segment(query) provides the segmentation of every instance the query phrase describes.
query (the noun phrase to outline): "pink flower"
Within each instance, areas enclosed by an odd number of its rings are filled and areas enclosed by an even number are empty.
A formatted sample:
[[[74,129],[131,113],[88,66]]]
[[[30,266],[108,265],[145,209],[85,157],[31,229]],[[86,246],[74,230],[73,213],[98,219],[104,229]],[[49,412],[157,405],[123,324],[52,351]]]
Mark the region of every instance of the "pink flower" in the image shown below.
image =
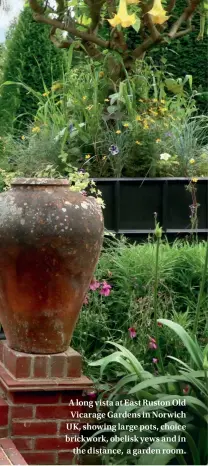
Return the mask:
[[[189,385],[186,385],[183,389],[183,393],[186,394],[188,394],[190,389]]]
[[[157,349],[157,347],[156,340],[154,338],[150,337],[149,338],[149,348],[151,349],[155,349],[153,350]]]
[[[93,391],[88,393],[88,397],[92,400],[96,398],[97,396],[97,392]]]
[[[157,358],[153,358],[152,361],[155,365],[156,364],[158,363],[158,359]]]
[[[137,334],[136,329],[133,327],[132,327],[128,329],[130,338],[135,338]]]
[[[163,324],[159,322],[157,323],[158,327],[163,327]]]
[[[95,279],[93,278],[90,284],[89,289],[93,291],[97,290],[100,286],[101,285],[100,282],[99,282]]]
[[[100,294],[104,296],[108,296],[110,295],[111,289],[112,288],[111,285],[110,285],[105,281],[103,281],[102,285],[102,289],[100,290]]]
[[[86,305],[89,303],[89,299],[87,294],[84,299],[83,304]]]

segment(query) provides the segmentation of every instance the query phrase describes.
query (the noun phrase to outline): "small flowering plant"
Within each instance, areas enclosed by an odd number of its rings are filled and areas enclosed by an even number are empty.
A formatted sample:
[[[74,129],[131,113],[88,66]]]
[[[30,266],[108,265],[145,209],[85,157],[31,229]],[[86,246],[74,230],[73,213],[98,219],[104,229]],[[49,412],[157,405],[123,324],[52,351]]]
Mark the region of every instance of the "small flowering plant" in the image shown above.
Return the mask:
[[[102,296],[107,297],[111,294],[112,286],[105,280],[99,281],[94,277],[91,281],[90,285],[89,286],[89,293],[90,291],[94,292],[98,291],[99,295]],[[89,304],[89,294],[87,294],[84,299],[83,305],[87,305]]]
[[[65,168],[65,172],[68,173],[68,178],[70,182],[70,191],[80,192],[85,198],[89,194],[87,193],[94,195],[98,204],[103,208],[106,208],[103,200],[101,191],[97,189],[94,181],[90,180],[89,173],[82,169],[78,169],[74,167],[70,164],[66,164]],[[53,164],[49,164],[43,169],[35,172],[33,176],[39,178],[64,178]],[[16,178],[25,175],[19,171],[9,172],[5,171],[7,170],[0,169],[0,176],[4,184],[4,190],[10,189],[12,181]]]

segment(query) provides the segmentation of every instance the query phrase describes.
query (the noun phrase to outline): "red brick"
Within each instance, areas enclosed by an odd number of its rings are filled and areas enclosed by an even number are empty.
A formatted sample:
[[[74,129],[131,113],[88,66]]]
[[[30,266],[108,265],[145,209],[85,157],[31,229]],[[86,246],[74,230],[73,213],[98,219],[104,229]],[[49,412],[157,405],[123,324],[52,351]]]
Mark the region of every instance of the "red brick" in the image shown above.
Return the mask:
[[[28,464],[37,465],[51,465],[56,464],[56,453],[54,452],[22,452],[22,454],[24,458],[28,463]]]
[[[64,403],[69,403],[73,401],[74,403],[75,404],[80,401],[87,400],[87,397],[83,395],[81,391],[76,395],[75,395],[70,392],[66,391],[67,392],[62,392],[61,397],[61,402]],[[74,408],[77,408],[77,406],[74,406]],[[70,407],[73,408],[73,406]]]
[[[58,452],[58,465],[69,465],[73,464],[73,460],[74,456],[73,453],[71,453],[67,451],[62,451],[64,452]]]
[[[49,392],[45,391],[37,392],[31,392],[25,391],[27,392],[22,392],[18,393],[18,392],[13,393],[12,392],[10,397],[13,402],[13,403],[22,405],[23,404],[33,404],[31,405],[40,404],[54,404],[59,402],[60,396],[58,392]]]
[[[26,450],[32,450],[33,448],[33,443],[32,439],[16,437],[12,437],[12,441],[13,441],[17,449],[21,451]]]
[[[60,424],[60,432],[59,430],[60,435],[70,435],[72,433],[77,433],[75,434],[79,435],[79,430],[75,429],[76,428],[69,430],[67,428],[67,424],[79,424],[79,429],[81,430],[83,426],[83,423],[77,423],[74,419],[72,422],[64,421],[63,420]]]
[[[77,352],[77,355],[73,355],[67,359],[67,377],[80,377],[82,372],[82,361],[81,357]]]
[[[11,410],[11,418],[14,419],[29,419],[33,418],[33,407],[31,406],[14,406],[10,408]]]
[[[66,356],[60,355],[62,354],[59,354],[55,355],[51,355],[50,364],[50,376],[53,377],[64,377],[66,374],[66,362],[67,360]]]
[[[73,441],[67,443],[65,439],[65,436],[60,436],[58,437],[52,437],[36,438],[35,440],[35,444],[34,449],[37,450],[60,450],[58,449],[66,450],[68,446],[69,451],[70,450],[77,447],[80,443]]]
[[[16,421],[13,421],[12,426],[12,435],[16,436],[20,435],[21,436],[29,436],[50,435],[56,435],[57,433],[57,423],[55,422],[43,422],[29,421],[25,422],[25,421],[20,422]]]
[[[0,426],[7,426],[8,424],[8,405],[6,401],[1,398],[0,399]]]
[[[8,437],[8,428],[6,427],[0,427],[0,438],[4,438]]]
[[[49,360],[50,362],[50,356],[41,356],[35,355],[34,362],[34,377],[37,378],[46,378],[47,376],[47,365]]]
[[[60,405],[56,406],[37,406],[36,411],[36,418],[39,419],[72,419],[72,412],[77,412],[75,411],[81,412],[81,410],[78,406],[76,409],[67,405]],[[78,418],[76,417],[75,416],[74,421],[74,422],[78,422]]]
[[[31,358],[28,356],[23,355],[11,349],[6,345],[4,345],[4,363],[5,367],[14,377],[19,378],[25,378],[30,377],[31,369]]]

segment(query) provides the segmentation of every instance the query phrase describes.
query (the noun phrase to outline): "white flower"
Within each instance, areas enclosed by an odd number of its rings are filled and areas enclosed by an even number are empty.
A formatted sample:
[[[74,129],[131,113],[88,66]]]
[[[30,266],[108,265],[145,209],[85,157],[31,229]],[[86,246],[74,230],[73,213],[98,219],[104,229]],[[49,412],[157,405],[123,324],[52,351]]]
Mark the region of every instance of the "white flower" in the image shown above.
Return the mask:
[[[168,161],[169,158],[171,158],[171,155],[167,153],[162,153],[164,154],[160,154],[160,159],[166,161]]]

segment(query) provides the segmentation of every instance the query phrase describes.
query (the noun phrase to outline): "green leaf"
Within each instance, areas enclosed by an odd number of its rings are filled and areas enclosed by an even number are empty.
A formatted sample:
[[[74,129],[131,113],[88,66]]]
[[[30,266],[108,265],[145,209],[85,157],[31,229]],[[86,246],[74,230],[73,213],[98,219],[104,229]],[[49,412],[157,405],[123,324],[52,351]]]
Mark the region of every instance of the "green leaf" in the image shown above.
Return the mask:
[[[199,452],[198,447],[195,442],[191,435],[185,430],[183,433],[185,436],[187,440],[192,457],[193,461],[191,462],[195,465],[200,465],[200,456]]]
[[[134,368],[136,373],[140,376],[142,372],[145,372],[147,374],[149,374],[150,379],[151,378],[153,377],[151,373],[147,373],[143,368],[142,366],[134,355],[127,349],[121,345],[120,344],[108,341],[106,342],[110,344],[111,344],[119,349],[122,353],[129,361]]]
[[[114,353],[106,357],[94,362],[88,364],[91,366],[101,366],[100,373],[100,377],[102,378],[105,370],[108,365],[116,362],[121,364],[127,371],[131,373],[132,371],[132,367],[128,362],[123,359],[121,353],[119,352],[114,352]]]
[[[159,391],[161,391],[160,386],[160,385],[165,384],[172,383],[180,381],[185,382],[187,382],[187,373],[185,373],[178,376],[167,376],[169,375],[164,376],[154,377],[154,379],[146,380],[145,380],[141,382],[133,388],[131,389],[130,394],[138,392],[146,388],[154,388],[158,390]],[[195,377],[200,377],[198,378],[204,377],[204,372],[202,371],[193,371],[192,374]]]
[[[177,362],[182,366],[189,371],[192,371],[192,368],[185,363],[181,360],[172,356],[168,356],[168,358],[173,360]]]
[[[179,83],[175,80],[173,78],[169,78],[165,80],[165,85],[169,91],[170,91],[175,94],[181,94],[183,91],[183,85]]]
[[[139,32],[141,24],[141,22],[140,18],[137,17],[136,22],[132,25],[133,29],[137,32]]]
[[[203,361],[203,357],[201,351],[199,351],[199,347],[196,345],[194,341],[190,336],[185,330],[183,327],[176,323],[166,319],[158,319],[158,322],[163,324],[164,325],[165,325],[174,331],[182,341],[184,345],[187,349],[189,353],[191,358],[196,365],[200,370],[202,367]]]
[[[136,382],[138,378],[139,377],[135,374],[129,374],[125,376],[116,384],[115,390],[110,394],[109,399],[110,400],[114,397],[117,392],[121,390],[124,386],[130,384],[128,383]]]
[[[192,84],[193,80],[192,75],[186,75],[184,80],[184,84],[183,82],[184,86],[187,81],[189,82],[190,89],[192,90]]]
[[[114,105],[111,105],[107,107],[107,110],[109,114],[113,114],[114,113],[118,110],[118,106]]]
[[[139,465],[145,466],[146,465],[157,465],[161,466],[166,465],[177,455],[174,453],[163,453],[163,450],[172,450],[176,448],[178,444],[178,442],[174,442],[170,443],[170,442],[161,441],[159,442],[155,441],[150,445],[150,449],[154,450],[158,449],[162,452],[160,453],[146,454],[142,455],[137,463]],[[163,437],[164,439],[167,437]]]

